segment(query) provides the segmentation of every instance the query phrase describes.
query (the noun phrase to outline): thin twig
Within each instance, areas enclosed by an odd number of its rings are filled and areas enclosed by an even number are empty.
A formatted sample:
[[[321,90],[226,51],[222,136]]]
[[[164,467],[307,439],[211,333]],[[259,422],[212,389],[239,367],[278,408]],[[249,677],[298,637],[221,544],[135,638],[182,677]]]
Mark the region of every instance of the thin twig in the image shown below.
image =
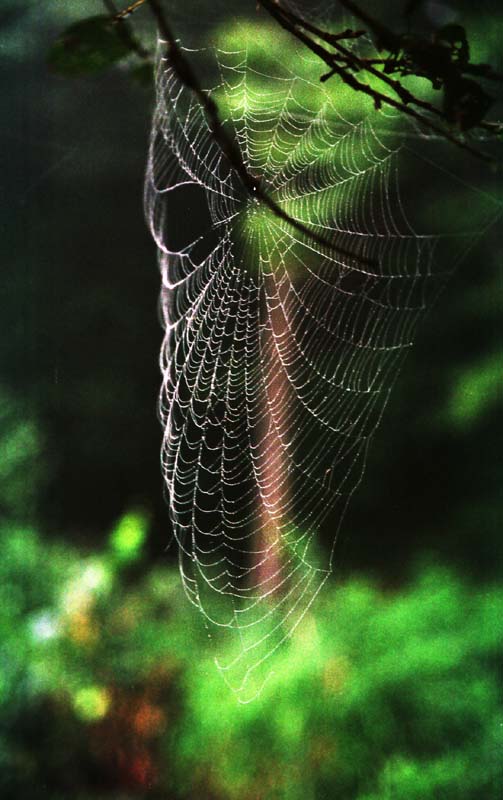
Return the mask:
[[[366,63],[338,42],[333,45],[347,57],[351,58],[357,68],[366,70],[392,87],[401,99],[398,101],[360,81],[334,58],[334,54],[329,52],[321,45],[310,38],[304,31],[317,31],[311,24],[284,8],[278,0],[258,0],[268,13],[286,30],[299,40],[328,66],[331,72],[322,77],[326,80],[332,74],[338,75],[344,83],[357,92],[363,93],[372,98],[377,109],[384,103],[412,118],[426,128],[446,139],[459,148],[488,163],[494,163],[494,159],[461,140],[448,130],[438,125],[422,114],[411,108],[406,104],[413,102],[419,105],[423,101],[419,101],[399,83],[385,75]],[[427,103],[424,110],[440,114],[443,119],[443,114]],[[330,34],[322,37],[325,41]],[[314,33],[320,39],[319,32]],[[354,3],[349,2],[352,8]],[[383,27],[378,24],[379,30]]]
[[[371,74],[386,83],[398,96],[403,104],[415,103],[429,111],[436,110],[429,104],[418,99],[397,80],[375,69],[373,64],[377,63],[386,64],[386,59],[372,59],[360,58],[356,53],[340,44],[341,37],[322,30],[293,13],[282,7],[277,2],[277,4],[284,16],[289,18],[293,25],[299,25],[303,28],[334,47],[343,56],[344,66],[350,66],[366,70]],[[338,59],[337,54],[330,54],[336,63]]]
[[[359,19],[372,30],[380,42],[384,45],[386,50],[393,51],[400,48],[401,41],[400,37],[381,23],[367,12],[359,7],[353,0],[338,0],[341,5],[355,17]]]
[[[358,6],[353,0],[338,0],[339,3],[354,16],[358,18],[366,24],[372,30],[378,41],[391,51],[397,51],[402,49],[403,40],[401,36],[396,34]],[[493,70],[491,66],[487,64],[473,64],[467,63],[463,65],[463,72],[497,82],[503,82],[503,75]]]
[[[150,53],[141,43],[133,33],[131,27],[126,21],[125,17],[133,11],[127,9],[123,12],[119,12],[118,8],[113,0],[103,0],[103,4],[113,19],[117,27],[117,31],[125,45],[141,59],[145,61],[149,61],[151,57]],[[146,1],[141,0],[134,5],[138,7]]]
[[[117,13],[115,16],[116,20],[124,19],[134,13],[135,11],[146,3],[146,0],[136,0],[136,2],[131,3],[127,8]]]

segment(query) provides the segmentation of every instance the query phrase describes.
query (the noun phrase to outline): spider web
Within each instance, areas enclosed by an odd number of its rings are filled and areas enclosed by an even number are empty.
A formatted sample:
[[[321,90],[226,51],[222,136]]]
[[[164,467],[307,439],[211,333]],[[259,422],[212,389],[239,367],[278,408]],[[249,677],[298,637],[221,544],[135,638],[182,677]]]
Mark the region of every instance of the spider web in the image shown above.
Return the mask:
[[[254,698],[270,673],[275,651],[293,635],[333,569],[333,551],[318,547],[321,528],[334,542],[349,499],[362,477],[369,442],[380,420],[404,354],[410,349],[417,323],[445,278],[444,260],[435,257],[441,237],[418,229],[400,194],[400,184],[414,131],[400,129],[398,118],[375,111],[370,102],[338,84],[319,84],[320,62],[296,48],[289,38],[263,24],[242,22],[215,32],[212,46],[187,53],[225,119],[250,174],[259,178],[277,205],[315,234],[300,233],[251,196],[212,137],[205,114],[196,98],[181,83],[160,50],[157,74],[157,103],[153,123],[145,193],[147,216],[158,248],[162,281],[161,304],[165,333],[161,362],[163,377],[160,410],[163,432],[162,466],[186,594],[202,613],[210,636],[222,635],[231,642],[216,645],[216,653],[232,653],[226,661],[217,656],[217,665],[242,702]],[[455,259],[449,239],[450,269]]]

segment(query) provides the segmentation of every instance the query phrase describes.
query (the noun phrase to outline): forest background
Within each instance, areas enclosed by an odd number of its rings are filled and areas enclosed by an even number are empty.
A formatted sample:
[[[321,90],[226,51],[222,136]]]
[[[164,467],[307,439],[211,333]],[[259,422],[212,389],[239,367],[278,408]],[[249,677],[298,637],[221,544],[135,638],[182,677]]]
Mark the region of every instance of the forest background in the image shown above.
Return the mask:
[[[177,575],[159,467],[160,430],[156,415],[161,334],[157,311],[159,284],[155,250],[143,219],[141,197],[153,93],[119,66],[95,77],[70,79],[50,72],[45,61],[51,43],[69,23],[103,10],[100,2],[5,3],[0,16],[3,187],[0,424],[0,766],[0,789],[7,798],[258,798],[497,798],[503,788],[501,688],[502,610],[501,376],[503,300],[499,225],[491,226],[464,260],[426,320],[400,377],[370,453],[366,476],[348,513],[337,552],[337,573],[304,630],[277,663],[275,679],[255,704],[239,707],[215,670],[200,620],[187,605]],[[488,61],[501,72],[502,15],[497,3],[423,3],[417,17],[426,28],[442,16],[464,24],[476,61]],[[462,158],[472,188],[494,193],[494,174],[463,152],[450,155],[449,167]],[[460,185],[459,193],[441,197],[440,213],[451,219],[467,200]],[[389,3],[373,2],[373,13],[390,21],[393,13]],[[412,192],[420,177],[412,173],[406,180]]]

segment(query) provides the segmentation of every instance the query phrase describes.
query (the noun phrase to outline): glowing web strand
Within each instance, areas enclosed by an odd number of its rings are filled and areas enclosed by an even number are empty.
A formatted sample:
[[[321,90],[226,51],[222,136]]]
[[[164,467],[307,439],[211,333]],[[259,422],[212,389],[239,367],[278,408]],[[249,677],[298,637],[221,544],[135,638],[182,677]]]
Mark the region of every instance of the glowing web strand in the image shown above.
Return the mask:
[[[203,110],[163,58],[158,61],[157,96],[145,192],[147,214],[160,254],[165,338],[161,361],[164,379],[159,413],[165,429],[162,460],[175,536],[179,546],[181,575],[188,597],[202,611],[210,630],[229,632],[230,642],[217,646],[219,668],[242,701],[252,699],[266,682],[273,656],[300,625],[332,569],[332,553],[324,554],[315,540],[329,513],[335,537],[349,498],[361,479],[369,441],[382,415],[395,373],[426,305],[430,281],[435,282],[433,255],[436,237],[416,234],[406,214],[398,191],[399,142],[369,109],[337,111],[337,96],[318,84],[316,67],[305,58],[297,75],[285,68],[283,40],[269,49],[265,71],[260,43],[249,30],[247,46],[190,53],[215,67],[212,94],[234,132],[246,169],[259,175],[276,203],[308,229],[322,234],[334,247],[324,247],[251,199],[213,137]],[[188,187],[199,193],[208,220],[183,247],[171,247],[169,219]],[[341,248],[357,256],[346,260]]]

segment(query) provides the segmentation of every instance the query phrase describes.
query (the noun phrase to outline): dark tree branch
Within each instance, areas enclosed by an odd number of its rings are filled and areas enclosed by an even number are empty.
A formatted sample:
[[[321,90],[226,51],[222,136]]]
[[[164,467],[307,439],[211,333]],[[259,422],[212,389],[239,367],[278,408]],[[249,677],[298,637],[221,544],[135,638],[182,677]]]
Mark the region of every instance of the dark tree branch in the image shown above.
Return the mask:
[[[359,7],[353,0],[338,0],[339,3],[356,18],[361,20],[374,34],[383,47],[391,52],[396,51],[400,49],[400,38],[385,26],[373,17],[367,12]]]
[[[219,146],[252,198],[262,203],[277,217],[316,243],[344,257],[358,261],[358,263],[375,266],[375,262],[347,249],[339,247],[284,211],[270,196],[259,179],[250,174],[242,158],[241,152],[221,122],[218,106],[207,92],[203,90],[190,63],[179,46],[163,11],[160,0],[146,0],[157,23],[158,28],[167,50],[167,59],[180,81],[193,92],[204,111],[214,140]]]
[[[379,48],[387,49],[391,53],[398,54],[401,49],[405,51],[415,43],[413,37],[396,34],[365,11],[353,0],[339,0],[340,4],[356,17],[365,23],[373,33]],[[497,72],[488,64],[472,64],[467,60],[456,66],[460,74],[464,73],[495,82],[503,83],[503,75]],[[411,70],[411,66],[403,58],[395,61],[395,68],[402,69],[410,74],[421,74],[421,64],[415,63],[416,70]],[[501,123],[488,123],[481,120],[476,127],[501,131]],[[416,0],[411,0],[405,13],[410,15],[414,11],[417,4]],[[442,112],[432,106],[428,110],[433,110],[443,116]],[[429,43],[430,55],[435,43]],[[391,63],[389,58],[384,60],[385,65]],[[447,62],[447,70],[452,67],[452,63]],[[416,58],[421,58],[420,53],[416,53]],[[424,50],[428,52],[428,42]],[[465,41],[466,46],[468,52],[468,45]],[[448,76],[444,75],[444,79]]]
[[[284,6],[281,0],[256,0],[278,23],[300,41],[329,67],[329,71],[319,77],[322,82],[336,75],[353,90],[368,95],[378,109],[385,104],[414,119],[417,123],[475,157],[489,163],[495,163],[494,159],[455,134],[449,127],[457,119],[461,131],[476,126],[493,135],[501,133],[503,125],[486,121],[482,118],[492,101],[474,81],[463,77],[464,74],[499,82],[503,77],[486,64],[469,64],[468,45],[464,38],[461,44],[451,42],[451,51],[442,44],[395,33],[352,0],[338,0],[344,8],[365,24],[374,37],[378,48],[387,50],[390,55],[384,58],[364,58],[344,45],[344,41],[361,37],[367,31],[347,29],[339,33],[324,31]],[[205,109],[213,134],[240,176],[246,188],[285,220],[285,213],[264,191],[259,181],[248,173],[237,148],[222,127],[218,110],[207,94],[201,90],[190,65],[172,37],[172,45],[166,37],[175,71],[182,67],[188,82],[179,74],[182,81],[194,91]],[[443,110],[416,96],[402,84],[400,80],[390,76],[394,72],[403,76],[413,74],[429,78],[436,88],[445,88],[445,104]],[[159,0],[136,0],[124,10],[113,15],[116,22],[124,24],[124,19],[148,2],[160,28],[170,29]],[[367,72],[395,93],[397,99],[359,80],[354,73]],[[138,45],[128,28],[123,34],[129,39],[129,46],[138,53]],[[467,109],[463,104],[465,92],[475,104]],[[112,0],[103,0],[109,9],[116,7]],[[431,116],[437,117],[443,125],[437,124]]]
[[[415,106],[447,122],[445,112],[415,96],[399,80],[386,73],[400,71],[404,74],[423,74],[425,69],[421,65],[415,70],[404,48],[404,38],[394,33],[351,0],[339,0],[342,6],[367,25],[375,37],[379,48],[388,50],[394,57],[372,59],[361,57],[342,43],[347,40],[360,38],[366,31],[348,29],[336,34],[322,30],[284,6],[280,0],[258,0],[259,4],[275,19],[278,24],[303,44],[329,67],[329,72],[319,79],[325,81],[335,74],[354,91],[369,96],[377,109],[385,104],[408,116],[425,128],[446,139],[459,148],[484,161],[495,163],[492,158],[459,138],[446,128],[439,125],[411,106]],[[287,213],[269,194],[262,181],[248,171],[239,148],[223,124],[218,107],[208,92],[202,88],[190,62],[179,45],[165,14],[160,0],[138,0],[119,13],[113,0],[102,0],[120,29],[124,43],[143,60],[150,56],[132,33],[126,18],[143,5],[148,5],[156,23],[167,52],[167,59],[181,83],[193,93],[204,112],[213,138],[239,177],[250,197],[266,206],[274,215],[319,245],[357,262],[375,266],[375,262],[344,248],[338,247]],[[398,100],[359,80],[355,74],[363,70],[376,78],[396,94]],[[467,58],[463,65],[464,71],[494,80],[501,79],[488,65],[470,65]],[[502,132],[499,123],[488,123],[480,120],[478,125],[491,133]],[[406,53],[402,58],[397,58],[400,52]],[[376,66],[383,66],[383,72]]]
[[[364,93],[372,99],[377,109],[385,104],[412,118],[424,127],[446,139],[459,148],[488,163],[494,163],[494,159],[459,138],[446,128],[440,126],[423,114],[410,107],[413,104],[444,119],[444,113],[430,104],[417,98],[398,81],[379,71],[368,60],[363,59],[341,44],[340,39],[327,32],[321,30],[283,6],[279,0],[258,0],[261,6],[286,30],[299,40],[328,66],[330,71],[320,79],[326,80],[333,75],[339,76],[343,82],[356,92]],[[379,37],[386,47],[391,51],[398,47],[398,37],[356,6],[351,0],[340,0],[341,4],[365,22]],[[398,96],[398,100],[362,82],[355,77],[353,71],[365,70],[391,88]],[[331,52],[318,42],[310,37],[308,33],[334,47],[339,54]],[[344,57],[342,63],[338,54]]]

